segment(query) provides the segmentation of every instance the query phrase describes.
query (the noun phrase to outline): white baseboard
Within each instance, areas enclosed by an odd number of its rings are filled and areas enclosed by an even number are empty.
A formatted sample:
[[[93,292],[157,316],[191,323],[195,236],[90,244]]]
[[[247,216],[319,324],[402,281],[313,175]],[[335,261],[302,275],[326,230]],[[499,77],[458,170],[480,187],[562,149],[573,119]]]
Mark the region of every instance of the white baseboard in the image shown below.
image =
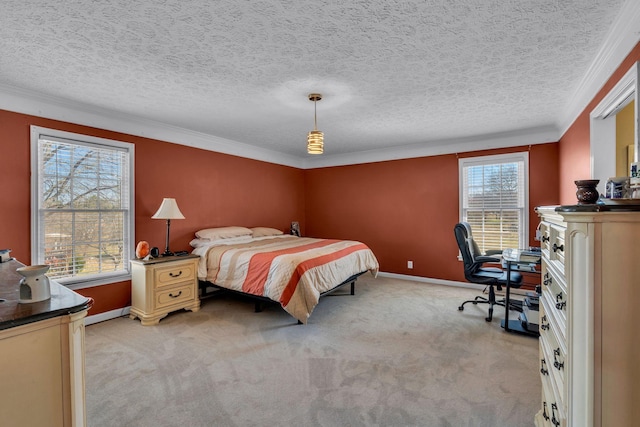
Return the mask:
[[[109,311],[89,316],[86,317],[84,322],[86,326],[104,321],[109,320],[128,315],[131,307],[127,306],[122,308]]]
[[[442,285],[446,286],[450,286],[468,288],[472,289],[483,290],[486,286],[472,283],[431,278],[393,273],[379,272],[378,276],[396,279]],[[85,326],[129,315],[131,306],[121,308],[86,317],[85,320]],[[524,295],[526,291],[519,289],[512,289],[512,293],[520,295]]]
[[[431,278],[392,273],[383,272],[379,272],[378,275],[382,277],[394,278],[395,279],[413,281],[435,284],[450,286],[462,287],[482,290],[486,286],[466,282],[452,281],[448,280]]]
[[[378,275],[382,277],[394,278],[395,279],[412,281],[449,286],[461,287],[482,290],[487,286],[483,285],[464,282],[454,281],[416,276],[407,275],[383,272],[379,272]],[[511,293],[518,295],[525,295],[527,291],[516,288],[511,288]],[[496,294],[501,295],[504,293],[504,289],[502,292],[496,292]]]

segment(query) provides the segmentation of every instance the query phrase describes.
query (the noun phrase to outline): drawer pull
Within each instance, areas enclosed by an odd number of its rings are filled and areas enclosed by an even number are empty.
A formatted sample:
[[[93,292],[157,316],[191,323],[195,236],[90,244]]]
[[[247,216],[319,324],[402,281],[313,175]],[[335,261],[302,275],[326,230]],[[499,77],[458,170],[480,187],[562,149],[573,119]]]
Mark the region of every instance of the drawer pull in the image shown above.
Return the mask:
[[[554,252],[560,251],[563,252],[564,250],[564,246],[563,244],[559,246],[555,243],[554,243],[552,248]]]
[[[543,241],[541,242],[547,242],[551,239],[549,238],[551,237],[543,235],[541,240]]]
[[[182,292],[182,291],[183,290],[179,291],[179,293],[175,295],[172,293],[169,294],[169,297],[173,298],[177,298],[181,296]]]
[[[180,277],[182,274],[183,273],[181,269],[177,274],[175,274],[172,272],[169,273],[169,275],[173,278]]]
[[[541,321],[540,328],[543,330],[549,330],[550,327],[548,321],[547,323],[547,319],[546,315],[543,315],[541,319]]]
[[[560,349],[558,346],[558,348],[554,350],[554,367],[559,370],[562,370],[564,367],[564,362],[562,362],[562,363],[558,361],[558,357],[560,356]]]
[[[556,308],[559,309],[563,309],[566,307],[566,303],[565,301],[561,301],[563,300],[563,295],[561,291],[560,293],[556,295]]]
[[[556,411],[558,408],[556,403],[554,403],[551,405],[552,411],[552,419],[551,421],[554,426],[560,426],[560,422],[556,417]]]
[[[549,275],[548,271],[546,274],[545,272],[543,284],[547,286],[553,283],[553,278]]]
[[[548,414],[547,413],[547,402],[543,402],[543,414],[542,414],[544,419],[548,421],[550,418]]]
[[[541,367],[540,371],[542,375],[549,375],[549,373],[547,369],[546,368],[546,361],[543,357],[543,359],[541,359]]]

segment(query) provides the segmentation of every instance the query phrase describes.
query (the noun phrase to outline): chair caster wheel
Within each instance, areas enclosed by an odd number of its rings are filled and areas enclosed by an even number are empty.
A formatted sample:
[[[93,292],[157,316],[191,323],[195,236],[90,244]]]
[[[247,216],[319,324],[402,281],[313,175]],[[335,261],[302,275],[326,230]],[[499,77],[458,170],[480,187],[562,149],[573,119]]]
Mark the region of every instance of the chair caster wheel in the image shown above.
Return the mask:
[[[459,311],[463,311],[464,309],[464,307],[463,306],[459,306],[458,309]]]
[[[491,322],[492,320],[493,319],[488,317],[486,318],[485,319],[486,322]]]

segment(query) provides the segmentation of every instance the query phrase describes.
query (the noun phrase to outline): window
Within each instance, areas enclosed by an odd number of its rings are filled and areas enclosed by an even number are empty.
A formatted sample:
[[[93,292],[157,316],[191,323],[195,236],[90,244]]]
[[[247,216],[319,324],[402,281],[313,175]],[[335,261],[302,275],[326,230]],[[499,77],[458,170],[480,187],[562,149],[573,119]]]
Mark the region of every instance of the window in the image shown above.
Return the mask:
[[[470,223],[474,238],[483,252],[489,249],[520,248],[528,247],[528,153],[517,153],[513,154],[466,158],[459,159],[460,187],[460,220]]]
[[[130,253],[134,234],[133,219],[133,144],[114,141],[31,126],[32,180],[32,263],[50,265],[48,276],[63,284],[72,285],[82,283],[82,287],[108,283],[128,279]]]

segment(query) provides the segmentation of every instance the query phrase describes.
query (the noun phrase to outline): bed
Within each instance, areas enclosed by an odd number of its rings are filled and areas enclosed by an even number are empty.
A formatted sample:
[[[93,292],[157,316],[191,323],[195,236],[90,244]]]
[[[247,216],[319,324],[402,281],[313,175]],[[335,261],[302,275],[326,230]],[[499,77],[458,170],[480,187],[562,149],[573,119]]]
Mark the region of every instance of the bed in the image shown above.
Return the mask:
[[[301,323],[305,323],[318,303],[319,297],[349,283],[353,294],[355,281],[359,275],[369,272],[375,277],[380,266],[372,251],[363,243],[355,241],[311,238],[286,235],[282,231],[266,227],[219,227],[197,231],[195,239],[191,241],[192,253],[200,256],[198,279],[206,285],[237,292],[260,299],[279,303],[282,308]]]

